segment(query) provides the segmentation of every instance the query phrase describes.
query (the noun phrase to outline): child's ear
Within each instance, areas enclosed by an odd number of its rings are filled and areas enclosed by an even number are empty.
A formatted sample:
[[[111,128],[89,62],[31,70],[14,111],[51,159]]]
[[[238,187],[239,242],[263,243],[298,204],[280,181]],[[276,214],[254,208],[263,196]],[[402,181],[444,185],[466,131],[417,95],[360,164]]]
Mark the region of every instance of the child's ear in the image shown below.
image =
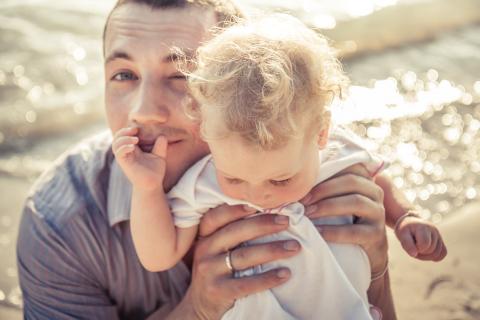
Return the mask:
[[[330,112],[326,111],[324,115],[324,123],[318,135],[318,145],[319,149],[324,149],[327,144],[329,135],[330,123]]]

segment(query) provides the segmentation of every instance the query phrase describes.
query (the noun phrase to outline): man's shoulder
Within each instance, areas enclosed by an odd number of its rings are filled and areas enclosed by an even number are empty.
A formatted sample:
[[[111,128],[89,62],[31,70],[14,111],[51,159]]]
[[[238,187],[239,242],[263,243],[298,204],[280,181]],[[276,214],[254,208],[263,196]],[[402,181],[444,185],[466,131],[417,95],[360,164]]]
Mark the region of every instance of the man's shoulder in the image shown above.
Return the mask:
[[[111,151],[111,135],[107,132],[103,132],[85,139],[71,148],[60,156],[37,180],[31,189],[26,201],[26,206],[31,213],[48,224],[57,228],[73,217],[86,212],[97,211],[106,211],[105,204],[111,162],[113,158]]]

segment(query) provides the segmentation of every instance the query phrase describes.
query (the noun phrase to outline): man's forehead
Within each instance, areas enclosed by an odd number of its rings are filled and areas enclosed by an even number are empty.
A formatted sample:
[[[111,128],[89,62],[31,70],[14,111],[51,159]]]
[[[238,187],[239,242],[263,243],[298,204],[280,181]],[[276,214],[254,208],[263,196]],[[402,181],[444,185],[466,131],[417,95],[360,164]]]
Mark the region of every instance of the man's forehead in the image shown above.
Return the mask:
[[[127,3],[115,9],[112,13],[109,19],[105,35],[105,48],[107,52],[110,49],[115,50],[118,48],[112,48],[116,42],[123,43],[126,41],[148,41],[152,41],[150,45],[155,46],[164,46],[170,51],[175,51],[170,49],[175,47],[194,50],[203,41],[208,37],[207,31],[215,25],[216,21],[215,11],[194,6],[189,6],[182,8],[159,8],[153,9],[147,5],[131,3]],[[173,57],[175,56],[175,52],[171,52]]]

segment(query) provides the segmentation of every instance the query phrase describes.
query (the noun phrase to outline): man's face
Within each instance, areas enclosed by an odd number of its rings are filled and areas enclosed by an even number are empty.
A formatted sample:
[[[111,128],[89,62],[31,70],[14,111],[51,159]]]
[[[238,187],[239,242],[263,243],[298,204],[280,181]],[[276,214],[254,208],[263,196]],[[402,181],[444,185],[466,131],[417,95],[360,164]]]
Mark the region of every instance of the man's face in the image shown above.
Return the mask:
[[[120,129],[127,126],[135,126],[139,128],[139,145],[142,151],[150,152],[156,139],[160,135],[166,136],[169,142],[167,152],[167,169],[164,186],[168,191],[189,167],[208,152],[208,146],[200,139],[198,125],[185,115],[183,105],[187,93],[185,77],[176,69],[174,47],[192,52],[209,36],[208,29],[215,24],[215,16],[213,12],[194,7],[163,9],[152,9],[146,5],[128,3],[114,10],[110,18],[105,38],[105,101],[108,124],[113,134]]]

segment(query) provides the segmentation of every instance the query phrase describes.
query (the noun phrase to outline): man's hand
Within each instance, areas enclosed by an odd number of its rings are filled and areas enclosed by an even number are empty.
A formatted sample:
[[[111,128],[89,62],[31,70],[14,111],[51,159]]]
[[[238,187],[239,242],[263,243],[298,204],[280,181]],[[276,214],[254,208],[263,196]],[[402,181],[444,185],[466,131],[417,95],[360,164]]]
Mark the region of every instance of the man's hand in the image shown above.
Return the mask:
[[[158,190],[163,188],[163,181],[166,169],[166,164],[165,160],[167,155],[167,139],[163,136],[158,137],[152,150],[151,153],[143,152],[138,145],[140,139],[136,136],[138,133],[138,128],[132,127],[119,129],[115,134],[112,145],[112,149],[116,159],[125,174],[135,188],[145,190]]]
[[[208,211],[201,221],[199,229],[199,239],[195,247],[192,276],[192,281],[186,296],[198,319],[218,319],[231,307],[236,299],[277,286],[287,281],[290,276],[290,271],[286,269],[273,270],[249,277],[235,278],[225,263],[227,252],[231,249],[231,260],[234,270],[244,270],[265,263],[290,257],[298,253],[300,249],[299,243],[293,240],[238,247],[241,243],[263,236],[279,232],[287,229],[289,224],[288,217],[270,214],[243,219],[255,212],[242,206],[231,207],[224,205]]]
[[[340,243],[359,244],[366,252],[370,261],[372,274],[378,274],[384,269],[387,262],[387,251],[388,247],[385,230],[385,212],[383,204],[383,191],[373,180],[366,169],[359,164],[348,168],[326,181],[316,186],[302,201],[306,208],[306,213],[311,219],[332,216],[354,215],[356,218],[353,225],[325,225],[317,227],[326,241]]]
[[[396,228],[395,233],[405,251],[411,256],[420,260],[437,261],[441,261],[446,256],[447,252],[446,246],[437,228],[431,223],[416,217],[411,216],[403,219]]]

